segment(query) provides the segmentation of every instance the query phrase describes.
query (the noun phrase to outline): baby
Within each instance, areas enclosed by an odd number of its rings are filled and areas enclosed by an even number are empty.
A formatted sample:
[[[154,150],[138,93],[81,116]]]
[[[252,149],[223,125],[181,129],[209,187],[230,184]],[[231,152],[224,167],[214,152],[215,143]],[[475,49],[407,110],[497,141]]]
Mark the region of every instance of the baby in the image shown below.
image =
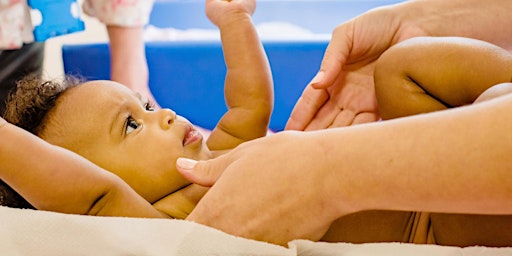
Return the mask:
[[[74,86],[49,82],[41,83],[28,80],[20,84],[8,105],[7,119],[52,143],[72,150],[119,176],[157,209],[168,217],[185,218],[207,189],[191,184],[176,172],[175,163],[178,157],[197,159],[206,159],[215,157],[243,142],[265,135],[272,108],[272,84],[269,65],[250,19],[254,6],[254,1],[221,1],[207,0],[207,15],[220,29],[226,63],[228,69],[225,83],[226,100],[229,109],[212,132],[205,145],[202,137],[187,120],[166,109],[155,111],[150,105],[124,86],[108,81],[94,81],[83,83],[71,82]],[[392,48],[381,56],[376,65],[375,76],[376,93],[382,118],[388,119],[462,106],[498,96],[511,91],[512,57],[508,52],[490,44],[475,40],[460,38],[416,38],[404,42]],[[332,225],[322,240],[362,242],[395,241],[414,242],[414,238],[403,236],[404,230],[409,231],[413,227],[403,227],[410,224],[411,213],[393,213],[385,215],[372,214],[373,219],[364,219],[365,213],[357,213],[351,217],[341,218]],[[87,183],[74,189],[87,189]]]
[[[91,81],[82,83],[71,77],[62,83],[51,81],[44,82],[33,79],[22,80],[9,99],[5,119],[35,134],[48,142],[75,152],[103,168],[119,176],[139,194],[167,217],[178,218],[185,218],[205,192],[206,188],[191,184],[177,172],[175,165],[177,158],[184,157],[201,160],[216,157],[224,151],[235,147],[243,142],[266,135],[273,106],[273,86],[270,68],[266,55],[251,20],[251,16],[255,8],[255,0],[228,1],[206,0],[206,11],[209,18],[220,30],[227,71],[225,82],[225,97],[228,110],[218,123],[205,142],[201,133],[197,131],[189,121],[168,109],[154,110],[150,104],[125,86],[111,81]],[[73,189],[87,189],[88,184]],[[64,179],[63,186],[67,185]]]
[[[382,54],[376,63],[374,78],[379,111],[382,119],[388,119],[453,108],[480,102],[511,92],[512,82],[512,54],[506,50],[486,42],[474,39],[458,37],[417,37],[397,44]]]

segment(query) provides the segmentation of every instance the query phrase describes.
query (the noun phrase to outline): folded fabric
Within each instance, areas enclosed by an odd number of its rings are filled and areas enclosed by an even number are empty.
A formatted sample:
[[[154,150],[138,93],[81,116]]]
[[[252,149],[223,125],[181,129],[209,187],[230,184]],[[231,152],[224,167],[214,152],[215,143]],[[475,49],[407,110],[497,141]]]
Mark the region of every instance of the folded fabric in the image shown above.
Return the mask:
[[[294,240],[289,245],[294,245],[297,251],[297,255],[320,256],[512,256],[512,248],[495,248],[478,246],[464,247],[465,248],[447,246],[401,243],[374,243],[360,244],[338,243],[315,242],[302,240]]]
[[[287,256],[296,255],[295,251],[276,245],[232,236],[212,228],[187,221],[180,220],[85,216],[33,210],[0,207],[0,255],[7,255],[11,256],[22,255],[56,256],[63,255],[92,255],[96,256],[107,255],[111,256],[116,255],[188,255],[256,255]]]
[[[463,248],[432,245],[420,245],[397,243],[382,243],[360,244],[315,242],[303,240],[296,240],[289,243],[287,247],[278,246],[273,244],[237,237],[209,227],[188,221],[180,220],[85,216],[33,210],[0,207],[0,255],[50,255],[54,256],[65,255],[156,255],[187,255],[217,255],[228,256],[235,255],[256,256],[260,255],[279,256],[361,256],[365,255],[380,256],[428,256],[432,255],[441,256],[474,256],[478,255],[493,256],[512,255],[512,248],[467,247]]]

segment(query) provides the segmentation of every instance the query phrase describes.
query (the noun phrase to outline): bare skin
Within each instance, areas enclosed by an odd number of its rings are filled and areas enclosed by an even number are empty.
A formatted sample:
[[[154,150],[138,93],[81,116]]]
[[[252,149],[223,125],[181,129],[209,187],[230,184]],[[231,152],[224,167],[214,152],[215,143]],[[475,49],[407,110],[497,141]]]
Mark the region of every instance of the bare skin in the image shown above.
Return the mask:
[[[3,164],[0,170],[0,178],[9,184],[35,207],[42,210],[57,211],[67,213],[94,215],[144,217],[152,217],[159,218],[164,217],[118,177],[98,167],[75,153],[50,144],[0,118],[0,133],[4,137],[0,152],[0,160]],[[73,189],[81,184],[88,184],[88,190]]]
[[[179,171],[192,181],[205,186],[213,185],[209,191],[189,216],[189,220],[208,225],[236,235],[282,244],[297,238],[320,239],[335,219],[351,213],[374,209],[435,212],[487,214],[512,214],[511,193],[512,179],[509,172],[512,166],[507,156],[512,149],[511,120],[512,95],[507,95],[474,105],[378,123],[303,133],[293,132],[284,132],[243,144],[227,154],[209,161],[200,161],[194,166],[188,162],[178,161]],[[486,154],[481,154],[482,147],[486,149]],[[501,136],[489,136],[489,134],[501,134]],[[442,165],[435,159],[443,159]],[[422,136],[418,136],[417,131],[422,131]],[[475,141],[468,145],[467,140]],[[269,209],[262,212],[256,209]]]
[[[124,85],[111,81],[90,81],[68,89],[59,96],[53,108],[48,112],[38,136],[53,144],[75,152],[116,175],[126,182],[132,189],[153,206],[159,217],[185,218],[207,189],[184,179],[176,170],[175,164],[177,157],[189,157],[195,159],[209,159],[219,155],[243,142],[266,135],[273,106],[273,83],[268,61],[251,19],[255,6],[255,0],[231,1],[206,0],[206,8],[210,19],[220,30],[227,71],[224,87],[226,92],[226,102],[228,110],[205,142],[201,134],[195,130],[192,124],[169,109],[154,109],[143,96],[129,89]],[[41,192],[40,187],[20,187],[28,183],[26,179],[41,178],[41,183],[48,182],[47,169],[34,169],[30,176],[12,176],[5,181],[23,196]],[[93,198],[104,197],[96,191],[89,191],[90,182],[78,183],[67,183],[66,175],[76,175],[72,172],[62,172],[58,178],[61,191],[73,190],[77,194],[87,194]],[[101,215],[124,213],[122,204],[116,204],[102,208],[111,209]],[[42,193],[41,198],[29,199],[36,207],[40,205],[39,199],[54,195]],[[56,204],[48,209],[68,212],[64,205]],[[90,208],[91,200],[84,200],[81,206],[86,209]],[[104,200],[101,204],[109,204],[110,200]],[[119,185],[108,188],[115,191]],[[67,196],[64,192],[57,196]],[[80,202],[78,197],[73,203]]]
[[[511,146],[511,141],[505,128],[511,125],[507,109],[511,100],[509,93],[512,89],[512,55],[504,49],[481,41],[464,38],[429,38],[412,39],[399,44],[383,54],[376,64],[375,78],[376,90],[382,117],[391,120],[373,124],[303,133],[285,133],[243,144],[232,152],[215,160],[201,161],[193,168],[194,163],[179,161],[184,175],[198,184],[214,186],[188,218],[242,236],[285,244],[288,239],[302,238],[357,242],[402,241],[401,217],[393,212],[352,214],[372,210],[485,214],[492,215],[485,217],[462,215],[435,215],[432,220],[439,244],[464,246],[471,245],[508,246],[512,240],[506,227],[512,226],[511,217],[494,215],[510,215],[509,200],[506,195],[510,190],[507,156]],[[368,216],[382,218],[383,222],[371,222],[372,237],[359,236],[352,227],[368,224]],[[219,202],[221,194],[232,193],[243,186],[250,187],[251,196],[239,192],[227,202]],[[271,177],[261,185],[247,182],[257,179],[262,180],[265,174]],[[271,209],[255,217],[252,212],[265,206]],[[238,224],[249,220],[251,225],[242,230]],[[399,117],[421,114],[407,119]],[[481,228],[492,223],[493,228]],[[472,229],[483,231],[476,235]]]
[[[415,0],[375,9],[359,16],[339,26],[334,30],[332,38],[325,53],[319,72],[306,87],[301,97],[297,102],[285,129],[296,130],[313,130],[357,124],[379,120],[373,80],[375,62],[381,54],[393,45],[410,38],[420,36],[459,36],[473,38],[487,41],[508,50],[512,50],[512,21],[508,14],[512,6],[512,2],[507,0],[480,1],[476,0]]]

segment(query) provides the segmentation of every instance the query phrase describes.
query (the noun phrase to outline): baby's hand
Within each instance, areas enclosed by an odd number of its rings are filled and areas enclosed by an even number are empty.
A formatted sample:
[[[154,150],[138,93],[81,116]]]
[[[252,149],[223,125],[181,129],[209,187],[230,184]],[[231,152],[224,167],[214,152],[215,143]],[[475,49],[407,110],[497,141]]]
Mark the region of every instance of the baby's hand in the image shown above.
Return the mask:
[[[217,27],[221,27],[223,24],[233,20],[239,15],[242,14],[242,15],[247,14],[250,16],[253,14],[256,7],[256,0],[206,0],[206,14],[212,23],[216,25]]]

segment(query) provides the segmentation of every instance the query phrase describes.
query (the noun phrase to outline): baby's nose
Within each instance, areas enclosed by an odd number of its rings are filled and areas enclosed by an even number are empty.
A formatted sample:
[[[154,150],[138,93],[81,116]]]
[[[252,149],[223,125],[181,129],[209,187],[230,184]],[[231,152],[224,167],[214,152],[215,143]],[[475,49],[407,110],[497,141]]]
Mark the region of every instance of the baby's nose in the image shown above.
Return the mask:
[[[169,109],[163,109],[159,110],[161,118],[161,124],[163,128],[167,128],[169,127],[175,122],[176,118],[177,117],[175,112]]]

